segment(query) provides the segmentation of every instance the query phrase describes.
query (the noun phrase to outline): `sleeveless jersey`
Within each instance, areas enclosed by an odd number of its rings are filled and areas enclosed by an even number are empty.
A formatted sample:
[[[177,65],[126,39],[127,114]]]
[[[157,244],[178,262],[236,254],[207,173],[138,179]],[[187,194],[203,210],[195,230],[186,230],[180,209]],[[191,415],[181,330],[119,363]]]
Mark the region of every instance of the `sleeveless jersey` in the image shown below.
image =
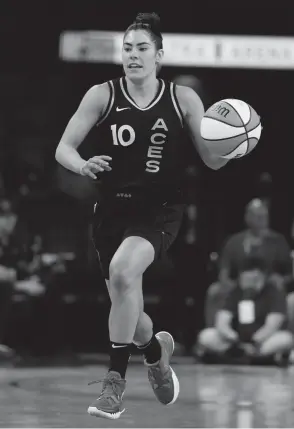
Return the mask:
[[[183,116],[175,92],[175,84],[159,79],[159,88],[155,97],[147,107],[143,108],[139,107],[129,94],[127,88],[125,77],[108,82],[110,90],[110,96],[107,108],[94,130],[95,154],[107,155],[112,157],[110,164],[113,170],[109,172],[105,171],[100,175],[102,192],[108,193],[112,191],[117,198],[131,198],[135,196],[150,197],[166,200],[174,199],[179,190],[184,170],[184,159],[185,153],[184,144],[187,137],[183,127]]]

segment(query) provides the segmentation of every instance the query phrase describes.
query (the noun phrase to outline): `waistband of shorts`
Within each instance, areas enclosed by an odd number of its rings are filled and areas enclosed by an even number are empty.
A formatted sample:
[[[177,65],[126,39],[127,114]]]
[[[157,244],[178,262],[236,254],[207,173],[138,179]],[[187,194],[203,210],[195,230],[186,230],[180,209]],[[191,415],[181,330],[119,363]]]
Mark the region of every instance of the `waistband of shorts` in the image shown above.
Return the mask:
[[[181,188],[173,189],[158,190],[154,189],[139,189],[130,187],[130,188],[119,189],[111,188],[101,190],[99,198],[99,203],[101,206],[112,205],[130,206],[134,205],[142,207],[147,207],[151,206],[158,207],[163,206],[167,204],[178,204],[185,203],[183,190]]]

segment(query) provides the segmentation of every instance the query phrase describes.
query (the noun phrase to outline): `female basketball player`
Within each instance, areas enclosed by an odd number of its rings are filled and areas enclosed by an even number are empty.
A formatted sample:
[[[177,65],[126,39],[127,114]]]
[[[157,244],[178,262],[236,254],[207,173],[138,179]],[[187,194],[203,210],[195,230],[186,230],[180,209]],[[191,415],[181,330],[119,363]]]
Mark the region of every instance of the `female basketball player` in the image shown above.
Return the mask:
[[[173,404],[179,393],[179,382],[169,363],[174,347],[172,336],[164,331],[154,335],[152,321],[144,311],[142,287],[142,276],[149,265],[171,246],[180,228],[184,205],[180,195],[181,159],[183,155],[184,125],[188,128],[197,151],[206,165],[214,170],[226,165],[226,161],[210,154],[200,136],[200,123],[204,113],[202,102],[192,89],[175,85],[157,78],[157,72],[163,57],[163,48],[158,16],[154,14],[139,14],[135,21],[126,31],[123,42],[122,60],[125,76],[93,87],[87,92],[67,126],[56,151],[56,160],[66,168],[82,175],[97,179],[97,172],[101,181],[101,197],[95,208],[93,228],[93,238],[107,285],[111,301],[111,309],[109,317],[110,353],[110,369],[103,382],[102,394],[87,410],[92,415],[115,419],[123,413],[122,398],[125,388],[125,375],[130,355],[130,347],[134,342],[144,355],[149,380],[157,398],[162,404]],[[89,132],[97,124],[97,154],[86,161],[82,159],[77,150]]]

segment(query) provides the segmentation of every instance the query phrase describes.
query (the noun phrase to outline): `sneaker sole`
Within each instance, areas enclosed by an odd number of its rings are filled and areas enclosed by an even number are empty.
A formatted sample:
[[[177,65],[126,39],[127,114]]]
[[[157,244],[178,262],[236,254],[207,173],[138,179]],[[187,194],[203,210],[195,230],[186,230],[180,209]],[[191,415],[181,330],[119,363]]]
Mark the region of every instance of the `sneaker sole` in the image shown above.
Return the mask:
[[[100,410],[99,410],[95,407],[89,407],[87,411],[89,415],[97,417],[100,417],[115,420],[113,419],[118,419],[125,410],[124,408],[122,411],[115,413],[108,413],[104,411]]]
[[[175,373],[171,367],[170,368],[172,373],[172,377],[174,386],[174,395],[172,401],[165,405],[172,405],[177,399],[179,395],[180,390],[179,381]]]
[[[164,405],[172,405],[177,399],[179,395],[180,389],[179,381],[175,373],[171,367],[170,365],[171,373],[172,371],[172,376],[174,387],[174,395],[172,401]],[[169,336],[171,338],[172,342],[172,354],[174,351],[174,342],[173,338],[171,334],[165,331],[160,331],[155,335],[158,340],[157,336],[160,334],[165,334]]]
[[[165,331],[161,331],[159,332],[154,336],[158,339],[158,336],[161,334],[165,334],[169,336],[172,341],[172,355],[174,351],[174,340],[171,334]]]

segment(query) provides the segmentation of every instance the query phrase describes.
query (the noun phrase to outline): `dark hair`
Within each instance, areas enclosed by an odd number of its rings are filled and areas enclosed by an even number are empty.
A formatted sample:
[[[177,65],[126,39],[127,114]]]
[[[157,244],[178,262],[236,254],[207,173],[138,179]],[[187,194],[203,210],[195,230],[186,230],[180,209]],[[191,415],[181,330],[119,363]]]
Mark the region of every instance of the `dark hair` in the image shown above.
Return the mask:
[[[155,44],[157,50],[162,49],[163,47],[162,40],[162,36],[160,30],[160,19],[157,14],[153,12],[154,13],[140,13],[136,16],[135,20],[127,29],[125,33],[125,37],[128,31],[141,29],[146,31],[150,34],[151,38]]]

